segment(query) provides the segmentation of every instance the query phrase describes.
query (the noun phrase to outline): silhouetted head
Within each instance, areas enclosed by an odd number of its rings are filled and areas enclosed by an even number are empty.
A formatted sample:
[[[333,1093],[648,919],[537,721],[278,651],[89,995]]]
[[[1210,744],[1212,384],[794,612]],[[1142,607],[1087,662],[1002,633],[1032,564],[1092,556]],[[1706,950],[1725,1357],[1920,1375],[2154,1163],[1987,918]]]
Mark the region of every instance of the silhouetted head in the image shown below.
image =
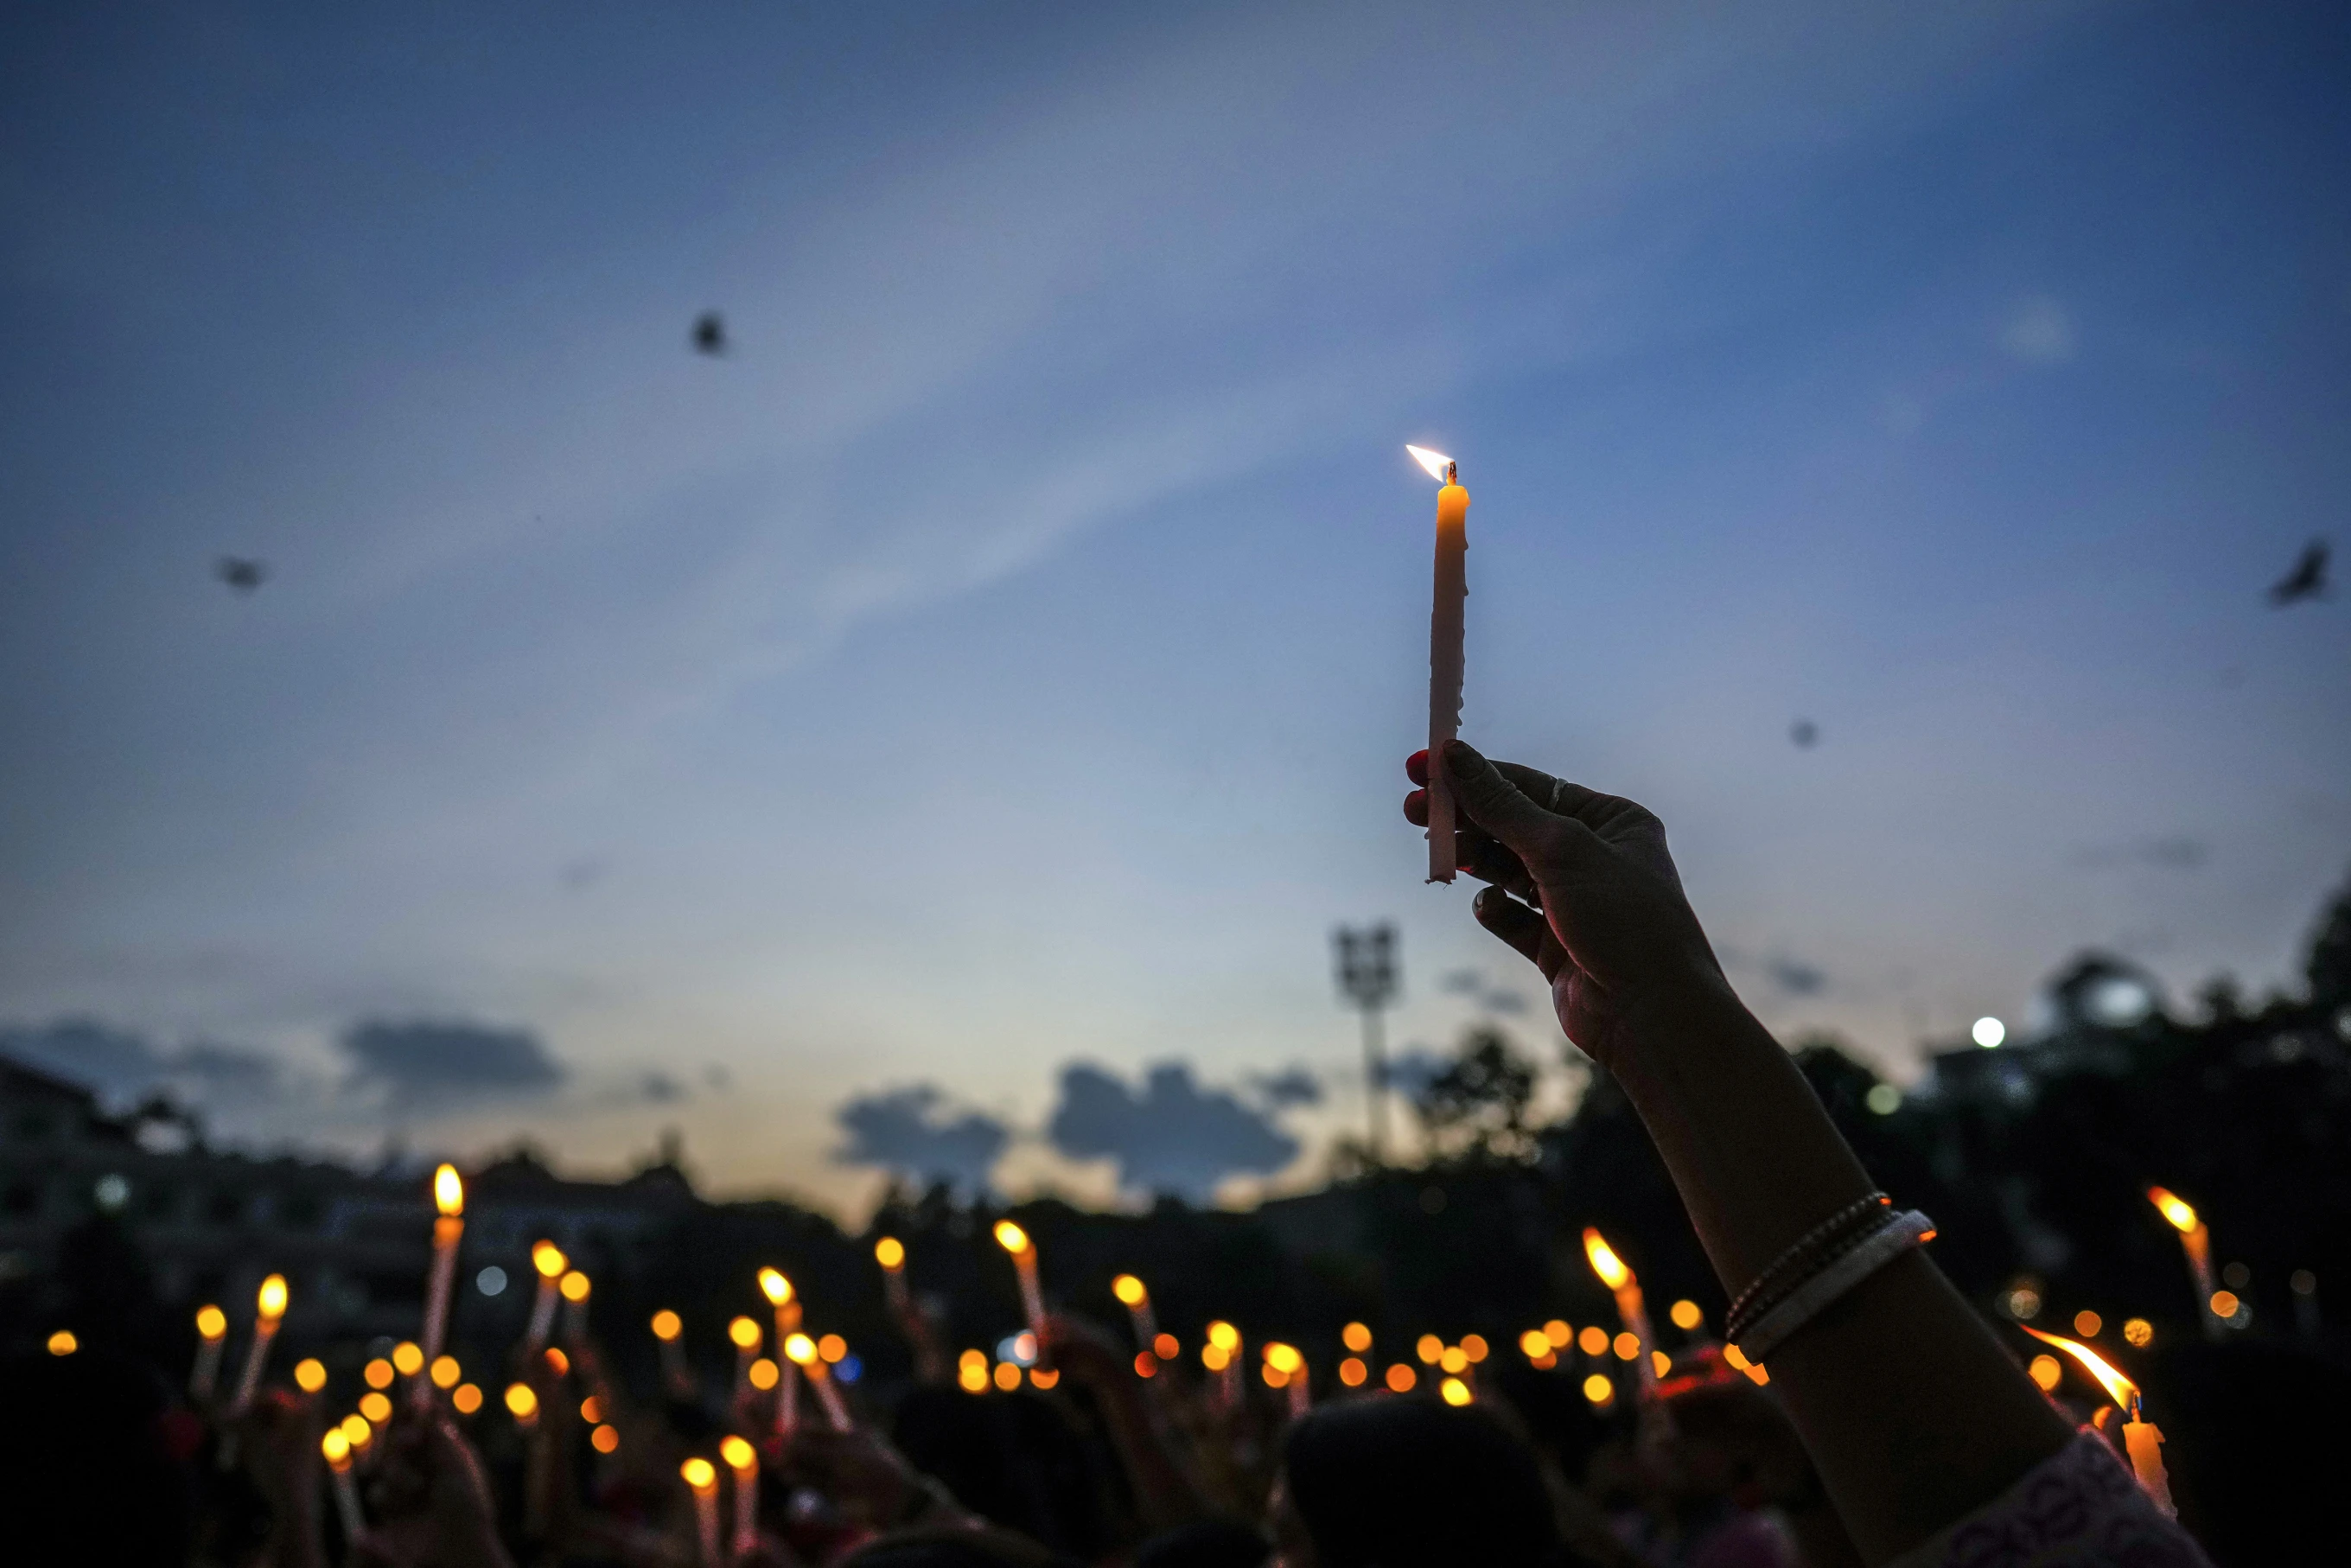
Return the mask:
[[[1271,1544],[1255,1529],[1230,1520],[1212,1519],[1188,1524],[1155,1536],[1136,1550],[1134,1568],[1260,1568],[1271,1553]]]
[[[1551,1500],[1533,1455],[1491,1416],[1473,1407],[1452,1407],[1430,1400],[1383,1397],[1324,1406],[1291,1428],[1284,1448],[1283,1508],[1290,1517],[1276,1520],[1287,1553],[1300,1527],[1311,1546],[1315,1568],[1368,1568],[1374,1564],[1413,1564],[1419,1568],[1552,1568],[1562,1557]]]

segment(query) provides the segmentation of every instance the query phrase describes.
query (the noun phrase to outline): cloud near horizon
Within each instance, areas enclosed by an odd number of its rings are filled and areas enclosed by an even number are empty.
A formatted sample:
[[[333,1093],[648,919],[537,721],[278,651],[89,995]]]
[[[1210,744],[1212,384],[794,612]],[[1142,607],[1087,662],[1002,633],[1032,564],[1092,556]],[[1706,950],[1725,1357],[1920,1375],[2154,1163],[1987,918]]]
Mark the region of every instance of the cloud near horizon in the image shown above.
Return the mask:
[[[1281,1092],[1265,1092],[1269,1109],[1253,1109],[1229,1091],[1201,1086],[1184,1061],[1162,1062],[1148,1069],[1140,1092],[1104,1068],[1082,1061],[1067,1064],[1061,1073],[1061,1100],[1048,1123],[1047,1136],[1056,1151],[1073,1161],[1115,1160],[1123,1190],[1179,1197],[1196,1203],[1209,1202],[1219,1184],[1233,1176],[1273,1175],[1290,1164],[1301,1147],[1300,1140],[1275,1124],[1274,1113],[1284,1102]]]
[[[941,1180],[964,1192],[977,1193],[989,1188],[995,1165],[1013,1139],[1012,1129],[1004,1122],[977,1110],[956,1110],[938,1085],[923,1083],[851,1099],[834,1112],[834,1121],[849,1136],[849,1141],[831,1154],[834,1164],[873,1166],[921,1181]]]

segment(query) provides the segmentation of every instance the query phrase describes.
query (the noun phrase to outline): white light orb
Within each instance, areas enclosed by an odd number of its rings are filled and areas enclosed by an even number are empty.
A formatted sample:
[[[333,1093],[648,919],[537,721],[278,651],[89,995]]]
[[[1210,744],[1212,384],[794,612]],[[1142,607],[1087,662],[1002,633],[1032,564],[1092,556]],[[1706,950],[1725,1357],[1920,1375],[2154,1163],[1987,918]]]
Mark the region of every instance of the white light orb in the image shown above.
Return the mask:
[[[1998,1018],[1987,1016],[1977,1019],[1971,1027],[1970,1034],[1976,1044],[1986,1049],[1995,1048],[2002,1044],[2007,1036],[2005,1027]]]

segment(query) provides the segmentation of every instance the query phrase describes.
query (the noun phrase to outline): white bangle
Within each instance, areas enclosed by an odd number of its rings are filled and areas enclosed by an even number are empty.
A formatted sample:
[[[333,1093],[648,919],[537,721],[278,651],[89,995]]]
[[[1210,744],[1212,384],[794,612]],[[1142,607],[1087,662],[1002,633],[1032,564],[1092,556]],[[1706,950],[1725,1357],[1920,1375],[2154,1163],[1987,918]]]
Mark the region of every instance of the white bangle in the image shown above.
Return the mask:
[[[1750,1361],[1760,1363],[1826,1307],[1901,1254],[1935,1237],[1934,1223],[1921,1212],[1911,1210],[1895,1215],[1802,1284],[1740,1334],[1737,1348]]]

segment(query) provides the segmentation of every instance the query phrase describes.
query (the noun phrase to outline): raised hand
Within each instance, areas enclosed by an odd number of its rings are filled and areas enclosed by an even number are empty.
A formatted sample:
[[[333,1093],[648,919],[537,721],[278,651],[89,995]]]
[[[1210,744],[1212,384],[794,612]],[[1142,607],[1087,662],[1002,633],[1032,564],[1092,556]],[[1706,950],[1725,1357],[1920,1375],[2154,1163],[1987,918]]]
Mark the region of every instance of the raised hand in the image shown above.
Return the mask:
[[[1611,1066],[1628,1046],[1635,1023],[1668,1002],[1687,998],[1694,988],[1728,992],[1728,985],[1680,884],[1659,820],[1644,807],[1520,765],[1490,761],[1457,739],[1445,758],[1464,821],[1456,837],[1460,868],[1492,884],[1479,894],[1474,910],[1480,924],[1535,964],[1549,982],[1560,1024],[1575,1045]],[[1427,796],[1423,787],[1405,797],[1404,814],[1416,825],[1426,825]],[[1407,776],[1425,788],[1430,756],[1419,751],[1406,760]]]

